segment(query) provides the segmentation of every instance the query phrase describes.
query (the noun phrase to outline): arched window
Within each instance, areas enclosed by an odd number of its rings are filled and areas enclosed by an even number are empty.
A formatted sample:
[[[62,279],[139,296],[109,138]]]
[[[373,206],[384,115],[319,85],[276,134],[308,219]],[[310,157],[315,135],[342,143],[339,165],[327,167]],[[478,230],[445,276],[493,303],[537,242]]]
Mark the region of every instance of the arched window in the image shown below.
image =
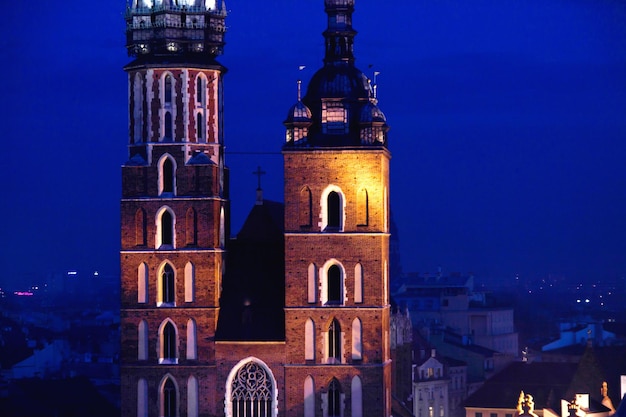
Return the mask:
[[[159,334],[160,349],[159,352],[159,363],[164,364],[174,364],[178,363],[177,344],[177,330],[171,320],[168,319],[162,323]]]
[[[223,206],[220,211],[220,219],[219,240],[219,247],[223,248],[225,245],[226,234],[225,227],[225,214]]]
[[[351,382],[351,393],[352,417],[362,417],[363,413],[362,394],[362,382],[359,376],[354,376]]]
[[[147,321],[143,320],[139,322],[138,329],[138,360],[148,360],[148,326]]]
[[[352,360],[362,360],[363,351],[362,340],[362,323],[359,318],[355,318],[352,323]]]
[[[309,187],[303,187],[300,192],[299,205],[299,219],[301,227],[310,227],[312,224],[312,196],[311,191]]]
[[[167,376],[161,385],[160,394],[160,412],[159,416],[166,417],[177,417],[178,415],[177,411],[178,407],[178,390],[176,384],[171,376]]]
[[[315,360],[315,326],[313,321],[310,317],[305,323],[305,360]]]
[[[326,404],[324,416],[327,417],[341,417],[342,413],[343,403],[343,395],[341,391],[341,387],[337,379],[333,378],[329,385],[328,390],[326,397]]]
[[[315,417],[315,391],[314,380],[310,375],[305,378],[304,387],[304,417]]]
[[[187,246],[193,246],[197,244],[197,238],[196,213],[193,208],[188,208],[186,215],[186,242]]]
[[[199,105],[203,105],[205,102],[205,82],[202,76],[198,75],[196,79],[196,103]]]
[[[332,191],[328,194],[327,201],[327,205],[328,221],[327,228],[332,229],[339,229],[341,225],[341,198],[337,192]]]
[[[308,295],[307,298],[309,303],[315,303],[317,300],[317,267],[312,263],[308,265],[307,290]]]
[[[166,263],[162,268],[158,278],[157,299],[157,306],[163,306],[170,307],[175,305],[175,274],[173,269],[170,264]]]
[[[198,412],[198,381],[193,375],[188,378],[187,385],[187,417],[198,417],[199,413]]]
[[[198,143],[202,143],[206,142],[205,137],[205,128],[204,117],[202,113],[199,111],[196,115],[196,127],[197,141]]]
[[[355,266],[355,272],[354,270],[355,275],[354,292],[354,303],[363,303],[363,266],[358,262]]]
[[[163,139],[172,141],[174,136],[173,131],[173,125],[172,116],[171,112],[167,111],[166,113],[165,111],[164,124],[164,132]]]
[[[230,375],[227,382],[226,399],[226,407],[225,414],[230,417],[275,417],[277,413],[276,394],[276,385],[274,379],[266,365],[255,359],[247,359],[240,362]]]
[[[174,247],[174,220],[173,213],[169,207],[163,207],[158,213],[156,244],[156,249],[170,249]]]
[[[187,328],[186,359],[191,360],[197,360],[197,331],[196,324],[194,320],[190,318],[187,322]]]
[[[148,302],[148,266],[145,262],[140,264],[137,271],[138,291],[138,298],[137,303],[144,303]]]
[[[147,242],[146,223],[146,214],[144,209],[141,208],[136,211],[135,218],[135,230],[136,246],[145,246]]]
[[[362,226],[367,226],[369,218],[368,198],[368,194],[367,189],[363,188],[358,191],[357,197],[357,225]]]
[[[341,328],[339,323],[337,319],[333,319],[328,329],[327,336],[327,363],[342,363],[342,337]]]
[[[327,271],[327,304],[341,304],[342,300],[343,285],[342,284],[342,273],[340,268],[336,265],[331,265]]]
[[[345,198],[340,188],[334,185],[329,185],[322,193],[320,202],[321,210],[321,221],[320,225],[322,231],[333,232],[338,232],[343,230],[344,224],[344,210]]]
[[[173,81],[172,76],[168,74],[168,75],[165,76],[164,85],[164,101],[166,105],[170,105],[172,104],[173,88]]]
[[[195,266],[189,261],[185,266],[184,274],[185,290],[185,302],[193,302],[195,297]]]
[[[137,417],[148,417],[148,386],[146,378],[141,378],[138,380],[137,391]]]
[[[161,168],[161,172],[162,188],[161,193],[174,193],[174,177],[175,173],[174,169],[174,165],[171,159],[166,157],[163,161]]]

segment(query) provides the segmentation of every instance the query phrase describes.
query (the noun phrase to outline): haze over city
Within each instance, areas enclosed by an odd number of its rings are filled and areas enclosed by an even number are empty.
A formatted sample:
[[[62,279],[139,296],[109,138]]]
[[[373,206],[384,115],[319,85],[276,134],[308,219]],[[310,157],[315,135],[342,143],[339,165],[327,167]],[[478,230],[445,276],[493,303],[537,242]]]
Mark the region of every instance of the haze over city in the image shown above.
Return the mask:
[[[399,233],[404,271],[470,271],[483,279],[496,280],[557,275],[573,280],[613,278],[626,275],[626,81],[626,4],[618,1],[549,1],[536,2],[443,0],[434,2],[400,0],[390,3],[358,1],[354,15],[356,66],[371,76],[377,71],[379,103],[390,125],[389,144],[392,154],[391,207]],[[69,269],[97,269],[114,276],[119,270],[119,229],[120,167],[128,157],[127,76],[121,68],[130,61],[125,52],[123,2],[70,2],[18,2],[5,9],[0,30],[0,47],[5,65],[0,108],[5,128],[0,174],[7,179],[0,211],[4,222],[0,236],[6,247],[1,256],[5,269],[0,284],[14,286],[26,279]],[[256,1],[230,0],[226,51],[220,62],[230,69],[225,80],[225,142],[231,175],[232,231],[236,233],[254,202],[257,179],[252,173],[259,165],[266,173],[262,179],[265,198],[282,201],[282,147],[286,112],[296,99],[296,79],[307,81],[321,65],[325,19],[318,2],[299,0]]]

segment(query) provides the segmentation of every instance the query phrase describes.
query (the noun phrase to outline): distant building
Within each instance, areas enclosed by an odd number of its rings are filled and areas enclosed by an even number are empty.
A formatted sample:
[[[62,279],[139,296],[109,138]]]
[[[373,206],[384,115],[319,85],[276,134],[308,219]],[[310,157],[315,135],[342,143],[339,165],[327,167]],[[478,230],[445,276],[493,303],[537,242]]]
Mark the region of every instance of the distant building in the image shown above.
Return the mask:
[[[558,339],[542,346],[541,351],[549,351],[578,344],[585,347],[589,339],[593,341],[594,346],[602,346],[616,339],[616,334],[604,330],[601,322],[560,322],[559,327],[560,335]]]

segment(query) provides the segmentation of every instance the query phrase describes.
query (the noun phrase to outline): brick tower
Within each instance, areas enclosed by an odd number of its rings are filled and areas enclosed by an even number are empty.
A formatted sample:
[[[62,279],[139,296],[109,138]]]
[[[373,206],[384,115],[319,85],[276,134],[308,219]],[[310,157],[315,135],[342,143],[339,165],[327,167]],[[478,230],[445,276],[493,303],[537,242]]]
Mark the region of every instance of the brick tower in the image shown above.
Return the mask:
[[[285,185],[285,347],[286,409],[289,416],[391,416],[391,373],[389,335],[389,168],[390,154],[387,148],[387,126],[385,117],[378,107],[375,91],[368,79],[354,64],[353,43],[356,33],[352,26],[353,0],[324,0],[329,25],[324,33],[325,43],[324,65],[311,79],[305,96],[290,109],[285,124],[287,131],[283,149]]]
[[[121,375],[123,416],[195,416],[216,414],[214,337],[218,318],[225,242],[228,233],[228,180],[224,165],[222,98],[222,79],[225,70],[215,59],[223,49],[225,10],[223,5],[209,0],[133,0],[126,12],[128,54],[135,59],[125,67],[129,84],[129,159],[122,167],[121,236]]]

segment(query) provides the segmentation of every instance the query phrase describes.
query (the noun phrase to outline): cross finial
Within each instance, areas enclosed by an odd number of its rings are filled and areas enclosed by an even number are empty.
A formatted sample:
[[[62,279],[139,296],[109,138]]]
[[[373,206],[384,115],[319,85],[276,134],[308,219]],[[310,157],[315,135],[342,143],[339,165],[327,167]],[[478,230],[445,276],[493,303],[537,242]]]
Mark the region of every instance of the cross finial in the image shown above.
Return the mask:
[[[262,170],[260,166],[258,166],[256,171],[255,171],[251,174],[256,175],[257,175],[258,179],[258,185],[257,189],[260,190],[261,188],[261,176],[266,174],[266,172]]]

